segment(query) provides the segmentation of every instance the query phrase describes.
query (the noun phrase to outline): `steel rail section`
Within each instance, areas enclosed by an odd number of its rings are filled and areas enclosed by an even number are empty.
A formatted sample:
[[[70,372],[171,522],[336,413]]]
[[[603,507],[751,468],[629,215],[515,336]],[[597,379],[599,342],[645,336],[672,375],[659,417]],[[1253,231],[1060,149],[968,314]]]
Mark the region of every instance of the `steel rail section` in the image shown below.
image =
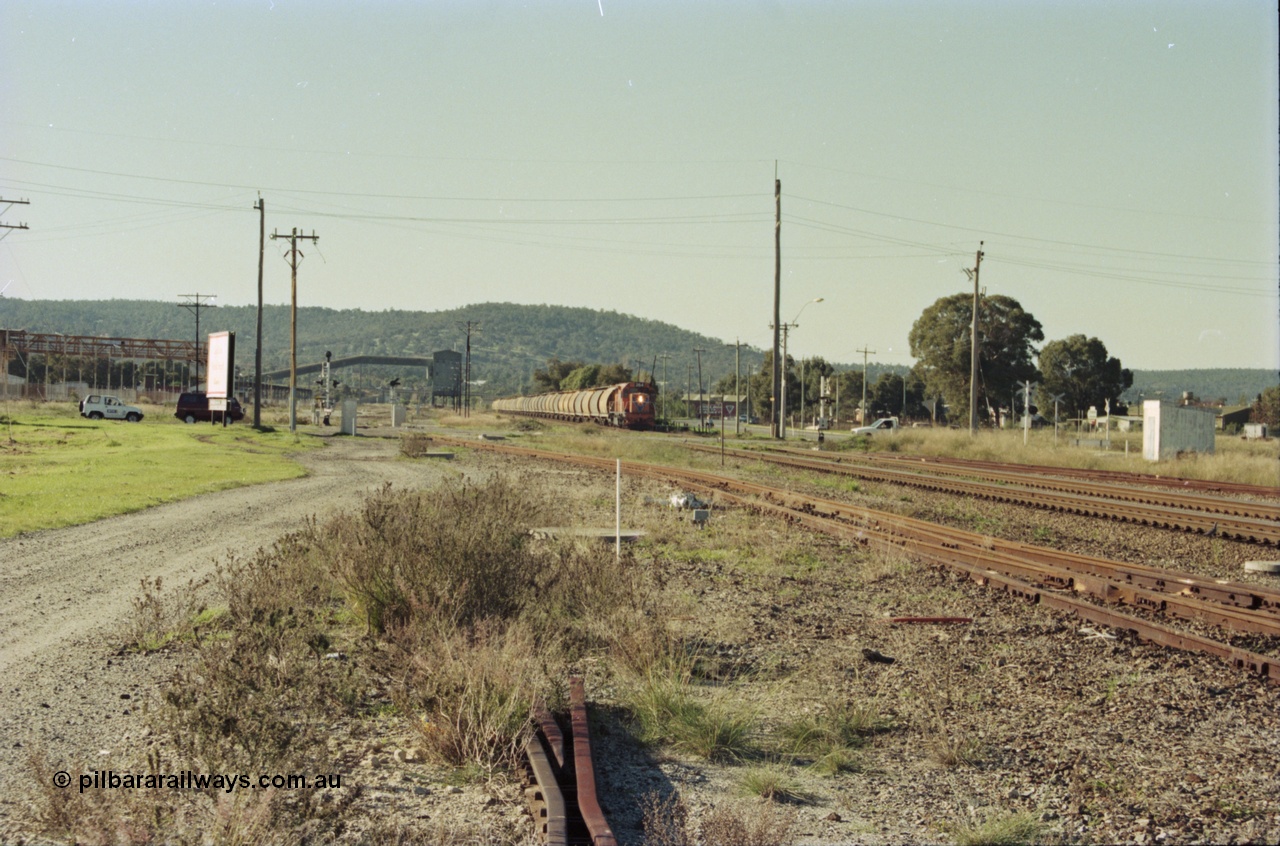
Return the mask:
[[[551,753],[555,759],[556,767],[563,769],[566,761],[564,738],[559,725],[552,714],[543,706],[539,706],[535,713],[534,718],[539,730],[542,734]]]
[[[582,677],[570,677],[570,698],[574,764],[577,786],[577,804],[595,846],[616,846],[617,842],[599,806],[587,716],[584,685]]]
[[[805,497],[737,479],[673,467],[623,462],[623,469],[630,474],[668,481],[676,480],[751,508],[772,513],[790,521],[859,543],[899,548],[930,562],[960,570],[984,585],[993,585],[1034,602],[1073,612],[1088,620],[1133,632],[1139,638],[1173,648],[1206,652],[1271,681],[1280,681],[1280,664],[1273,658],[1115,611],[998,571],[988,564],[994,560],[1026,570],[1034,578],[1048,578],[1065,588],[1114,603],[1128,602],[1155,612],[1190,612],[1197,621],[1207,619],[1200,599],[1191,606],[1177,598],[1179,594],[1139,594],[1137,588],[1126,589],[1108,579],[1090,579],[1048,568],[1036,572],[1031,561],[1020,563],[1005,554],[995,557],[995,539],[870,509]],[[538,458],[569,462],[612,472],[614,460],[524,448],[484,444],[481,448]],[[1267,634],[1280,635],[1280,623],[1267,624],[1263,615],[1243,617],[1258,624]],[[1182,592],[1198,596],[1188,588],[1209,582],[1188,574],[1176,574],[1189,580]],[[1249,596],[1253,591],[1248,585],[1230,585],[1236,595]],[[1096,558],[1095,566],[1134,567]],[[1259,598],[1249,600],[1254,609],[1265,605]],[[1052,556],[1053,550],[1034,548],[1042,555]],[[476,444],[452,439],[460,445]],[[817,512],[820,504],[828,513]]]
[[[875,526],[875,530],[908,542],[917,541],[947,550],[952,557],[1037,584],[1088,595],[1107,603],[1144,609],[1153,613],[1209,623],[1235,631],[1280,636],[1280,616],[1274,605],[1268,608],[1242,607],[1238,604],[1209,601],[1178,591],[1147,588],[1117,581],[1102,559],[1091,560],[1081,556],[1056,558],[1050,550],[1040,550],[1041,554],[1025,554],[1024,549],[1036,553],[1035,547],[1004,546],[994,539],[930,524],[914,525],[885,521]],[[851,518],[849,511],[836,507],[820,513],[811,501],[796,502],[789,497],[780,497],[780,504],[794,510],[805,510],[820,518]],[[1087,562],[1090,573],[1080,570]],[[1241,596],[1237,590],[1230,593],[1233,598]],[[840,505],[820,500],[823,505]]]
[[[926,537],[942,545],[971,550],[971,554],[984,561],[1006,562],[1009,566],[1025,566],[1032,563],[1046,567],[1046,582],[1065,588],[1091,583],[1079,575],[1100,577],[1109,583],[1108,594],[1121,601],[1133,598],[1135,604],[1179,614],[1184,607],[1190,619],[1204,619],[1206,601],[1258,613],[1251,615],[1225,615],[1241,620],[1242,630],[1280,633],[1280,590],[1205,578],[1194,574],[1064,552],[996,538],[873,509],[781,491],[766,486],[731,480],[735,487],[767,499],[778,500],[793,510],[817,513],[820,506],[828,514],[895,535]],[[1067,569],[1077,576],[1054,575],[1053,568]],[[1146,591],[1148,595],[1122,592],[1127,588]],[[1151,594],[1160,596],[1158,603]]]
[[[980,481],[1013,484],[1028,488],[1051,490],[1129,502],[1134,502],[1264,520],[1280,521],[1280,503],[1226,498],[1205,493],[1137,488],[1110,481],[1077,481],[1052,477],[1052,469],[1034,470],[1021,470],[1014,466],[972,467],[928,462],[924,460],[896,459],[890,462],[871,456],[853,456],[824,453],[802,452],[793,448],[765,446],[762,450],[748,451],[780,454],[851,467],[868,467],[874,464],[896,464],[910,468],[910,472],[966,477]],[[696,449],[707,450],[703,445],[690,445]],[[1280,496],[1280,487],[1272,493]]]
[[[525,790],[526,798],[532,812],[539,837],[549,846],[568,846],[568,823],[565,799],[542,737],[535,733],[526,743],[524,749],[529,766],[529,772],[532,782]]]
[[[821,472],[841,474],[930,490],[1081,515],[1112,519],[1141,525],[1199,533],[1259,544],[1280,545],[1280,522],[1184,510],[1179,508],[1120,501],[1095,496],[1041,491],[1010,485],[946,479],[918,472],[876,468],[798,457],[765,454],[758,451],[726,450],[725,454]],[[717,448],[689,445],[692,450],[721,452]]]
[[[981,460],[934,456],[921,457],[878,453],[865,455],[866,460],[887,463],[924,463],[931,467],[945,466],[980,470],[986,468],[1033,474],[1080,478],[1122,484],[1128,483],[1154,487],[1165,487],[1188,491],[1201,491],[1271,497],[1280,497],[1280,486],[1263,486],[1250,484],[1193,479],[1113,470],[1096,470],[1039,465],[1011,464]]]

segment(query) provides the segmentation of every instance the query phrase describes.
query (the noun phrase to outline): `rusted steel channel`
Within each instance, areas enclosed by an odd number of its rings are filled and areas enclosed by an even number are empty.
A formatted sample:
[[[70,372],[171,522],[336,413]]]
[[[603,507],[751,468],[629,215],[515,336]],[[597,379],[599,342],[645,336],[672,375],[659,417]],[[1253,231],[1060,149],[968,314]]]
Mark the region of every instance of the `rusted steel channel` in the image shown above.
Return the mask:
[[[532,810],[539,839],[550,846],[616,846],[616,840],[599,806],[586,711],[585,687],[581,677],[570,678],[570,715],[571,735],[567,742],[554,716],[543,707],[533,716],[538,730],[525,745],[529,783],[526,796]]]
[[[730,449],[723,452],[737,459],[750,459],[819,472],[833,473],[947,493],[1074,514],[1117,520],[1141,525],[1214,535],[1250,543],[1280,545],[1280,508],[1266,503],[1246,503],[1253,512],[1272,516],[1253,517],[1197,510],[1182,506],[1158,504],[1138,490],[1065,482],[1060,487],[1049,480],[1042,480],[1033,488],[1023,476],[1015,484],[945,478],[925,472],[874,467],[837,458],[819,458],[754,450]],[[720,448],[688,443],[688,449],[719,454]],[[1225,506],[1230,500],[1195,497],[1197,504],[1206,505],[1211,501]],[[1110,496],[1122,490],[1126,500]]]
[[[997,587],[1031,602],[1074,613],[1088,621],[1128,631],[1144,640],[1177,649],[1207,653],[1273,682],[1280,682],[1280,660],[1095,604],[1076,595],[1113,605],[1130,606],[1157,615],[1174,616],[1256,634],[1280,637],[1280,590],[1208,579],[1192,574],[1083,556],[994,538],[871,509],[808,496],[695,470],[623,461],[623,471],[631,475],[672,482],[857,543],[899,549],[928,562],[956,569],[983,585]],[[443,438],[447,442],[534,458],[579,464],[608,472],[614,471],[614,460]]]
[[[1017,464],[939,456],[909,456],[900,454],[870,453],[863,456],[868,461],[892,464],[923,464],[932,468],[947,467],[980,471],[984,469],[1015,471],[1034,475],[1078,478],[1114,484],[1169,488],[1180,490],[1272,498],[1280,497],[1280,486],[1268,486],[1164,476],[1123,471],[1057,467],[1041,465]]]

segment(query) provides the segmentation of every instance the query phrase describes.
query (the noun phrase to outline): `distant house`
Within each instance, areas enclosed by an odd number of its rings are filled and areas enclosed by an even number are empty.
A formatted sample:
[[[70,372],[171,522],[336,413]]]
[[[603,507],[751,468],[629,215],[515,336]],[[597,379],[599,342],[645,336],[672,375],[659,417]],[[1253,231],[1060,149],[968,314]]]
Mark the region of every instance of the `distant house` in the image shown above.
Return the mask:
[[[1251,420],[1251,406],[1224,406],[1216,410],[1215,429],[1221,431],[1230,426],[1242,427]]]

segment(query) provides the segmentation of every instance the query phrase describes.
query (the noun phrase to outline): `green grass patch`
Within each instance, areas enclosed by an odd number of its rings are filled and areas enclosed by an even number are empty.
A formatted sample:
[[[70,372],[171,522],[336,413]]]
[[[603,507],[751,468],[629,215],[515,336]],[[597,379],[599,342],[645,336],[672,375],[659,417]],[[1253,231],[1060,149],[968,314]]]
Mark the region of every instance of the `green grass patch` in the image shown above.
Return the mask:
[[[726,695],[707,700],[699,696],[686,669],[677,665],[654,669],[648,676],[636,680],[629,692],[628,706],[642,742],[667,745],[679,752],[714,761],[741,760],[753,752],[756,727],[755,715],[739,705],[733,704]]]
[[[757,797],[764,800],[788,803],[804,803],[810,801],[812,797],[804,791],[797,780],[793,778],[785,768],[775,765],[749,767],[738,778],[738,787],[745,795]]]
[[[163,419],[163,410],[149,410],[147,419],[137,424],[115,421],[92,421],[80,418],[73,407],[13,403],[11,425],[6,425],[0,439],[0,537],[85,523],[213,491],[302,476],[306,472],[290,456],[314,444],[287,434],[258,432],[245,426],[187,425]]]
[[[1046,827],[1032,814],[1024,812],[998,817],[977,825],[969,825],[958,827],[953,834],[956,846],[1012,846],[1037,842],[1046,835]]]

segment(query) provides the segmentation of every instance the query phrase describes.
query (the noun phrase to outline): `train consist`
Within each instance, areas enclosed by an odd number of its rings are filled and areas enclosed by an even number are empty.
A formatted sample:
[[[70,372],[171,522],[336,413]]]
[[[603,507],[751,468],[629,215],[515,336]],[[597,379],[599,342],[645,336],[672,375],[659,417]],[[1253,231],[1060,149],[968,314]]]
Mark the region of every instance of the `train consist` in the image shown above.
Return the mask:
[[[538,395],[506,398],[493,401],[491,408],[499,412],[577,422],[589,422],[631,429],[653,429],[655,421],[655,386],[650,383],[626,382],[584,390],[552,392]]]

